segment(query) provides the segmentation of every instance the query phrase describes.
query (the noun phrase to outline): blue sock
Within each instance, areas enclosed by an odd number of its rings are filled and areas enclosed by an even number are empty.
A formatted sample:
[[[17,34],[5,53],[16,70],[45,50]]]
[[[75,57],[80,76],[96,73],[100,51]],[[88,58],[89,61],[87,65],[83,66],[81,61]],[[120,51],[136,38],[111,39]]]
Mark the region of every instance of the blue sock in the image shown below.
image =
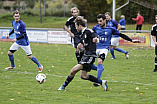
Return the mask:
[[[97,73],[97,78],[100,79],[103,71],[103,65],[102,64],[98,64]]]
[[[93,70],[97,70],[97,66],[93,64],[92,69]]]
[[[115,59],[114,51],[113,47],[111,50],[110,48],[110,52],[113,58]]]
[[[14,56],[12,55],[8,55],[9,57],[9,59],[11,63],[11,67],[15,67],[14,60]]]
[[[37,67],[41,67],[41,66],[37,59],[33,56],[31,60],[39,66]]]
[[[114,49],[118,51],[126,54],[128,52],[124,50],[121,50],[123,49],[116,47],[118,48]]]

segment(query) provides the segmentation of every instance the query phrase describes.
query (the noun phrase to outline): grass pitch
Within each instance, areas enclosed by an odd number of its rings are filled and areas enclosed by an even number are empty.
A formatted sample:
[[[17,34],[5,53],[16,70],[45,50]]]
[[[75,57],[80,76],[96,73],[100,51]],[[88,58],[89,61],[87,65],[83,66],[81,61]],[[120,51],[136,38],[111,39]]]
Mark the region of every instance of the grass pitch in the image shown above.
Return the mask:
[[[38,74],[38,70],[37,65],[33,63],[30,59],[28,59],[25,53],[22,49],[14,53],[16,69],[7,71],[4,70],[4,68],[10,65],[9,58],[8,60],[7,52],[12,43],[10,42],[0,42],[0,104],[118,104],[155,104],[157,101],[157,93],[156,95],[157,87],[157,72],[153,72],[154,66],[154,48],[150,47],[119,47],[125,50],[129,51],[130,55],[129,59],[126,59],[124,54],[117,52],[115,52],[116,57],[115,61],[110,59],[111,55],[109,53],[103,64],[104,68],[102,79],[108,80],[109,91],[105,92],[102,87],[94,87],[92,82],[80,79],[80,73],[77,73],[73,81],[67,87],[65,91],[58,91],[58,88],[63,84],[71,69],[77,62],[74,54],[75,50],[71,45],[63,45],[47,44],[31,43],[31,47],[33,54],[39,61],[44,67],[43,73],[47,76],[47,81],[42,84],[38,84],[35,79],[36,75]],[[92,70],[89,74],[96,76],[96,71]]]

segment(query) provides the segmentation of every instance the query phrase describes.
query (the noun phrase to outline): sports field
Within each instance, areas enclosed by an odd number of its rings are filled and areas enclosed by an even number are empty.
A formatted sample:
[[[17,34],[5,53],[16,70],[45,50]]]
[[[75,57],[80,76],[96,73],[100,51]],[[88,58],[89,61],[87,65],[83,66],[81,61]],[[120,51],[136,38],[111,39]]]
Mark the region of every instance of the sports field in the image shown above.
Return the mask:
[[[110,59],[111,55],[109,53],[103,65],[104,67],[104,71],[102,75],[102,79],[108,80],[109,91],[104,92],[102,87],[94,87],[92,82],[87,81],[80,78],[80,74],[77,73],[73,81],[67,87],[65,91],[58,91],[58,88],[63,84],[71,69],[77,62],[74,53],[75,49],[70,45],[41,44],[37,43],[31,43],[31,47],[33,54],[39,61],[44,67],[43,73],[47,76],[47,81],[42,84],[38,84],[35,79],[35,78],[38,73],[38,69],[36,65],[31,60],[27,58],[24,51],[21,49],[14,54],[16,69],[7,71],[4,70],[4,68],[10,65],[9,58],[8,60],[7,52],[12,43],[10,42],[0,42],[0,104],[156,104],[157,100],[157,93],[156,95],[157,88],[157,72],[153,72],[154,66],[154,48],[150,47],[135,47],[137,46],[129,47],[119,47],[129,51],[130,55],[129,59],[126,59],[124,54],[115,52],[116,57],[115,61]],[[96,76],[96,71],[91,71],[89,74]]]

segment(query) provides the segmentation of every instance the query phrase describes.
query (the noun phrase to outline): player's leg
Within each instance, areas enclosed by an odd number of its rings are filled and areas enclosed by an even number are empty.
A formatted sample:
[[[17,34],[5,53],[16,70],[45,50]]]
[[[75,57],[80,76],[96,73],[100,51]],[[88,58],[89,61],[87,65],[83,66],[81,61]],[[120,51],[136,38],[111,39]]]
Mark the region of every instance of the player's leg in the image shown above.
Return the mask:
[[[157,46],[155,46],[155,61],[154,59],[155,63],[155,70],[154,68],[153,72],[157,72]]]
[[[19,49],[20,47],[15,41],[11,46],[8,52],[8,56],[11,63],[11,66],[4,68],[7,70],[11,69],[15,69],[15,66],[13,53]]]
[[[57,90],[65,90],[65,87],[68,86],[68,85],[73,79],[76,73],[82,69],[83,67],[83,65],[79,64],[76,65],[71,69],[70,74],[65,81],[63,85],[61,85],[61,87]]]
[[[75,50],[76,48],[75,55],[77,59],[78,64],[81,60],[79,51],[76,47]]]
[[[115,39],[117,38],[111,38],[111,41],[110,52],[112,56],[111,59],[115,59],[115,56],[113,46],[116,46],[114,45],[115,43]]]
[[[97,70],[97,66],[93,64],[92,69],[93,70]]]
[[[42,72],[43,68],[43,67],[39,62],[36,57],[33,56],[32,53],[30,46],[30,45],[26,46],[21,46],[21,47],[25,52],[28,58],[30,59],[35,63],[36,63],[39,69],[39,72]]]

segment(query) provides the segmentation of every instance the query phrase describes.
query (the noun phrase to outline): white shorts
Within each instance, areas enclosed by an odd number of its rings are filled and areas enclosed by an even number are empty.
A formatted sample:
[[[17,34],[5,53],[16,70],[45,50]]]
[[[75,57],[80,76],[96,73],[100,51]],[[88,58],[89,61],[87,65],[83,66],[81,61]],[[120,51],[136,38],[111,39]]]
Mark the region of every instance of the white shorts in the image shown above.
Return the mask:
[[[106,58],[108,53],[108,49],[96,49],[96,53],[98,57],[99,55],[104,53],[105,54],[105,58]]]
[[[11,46],[9,50],[14,50],[18,51],[20,48],[20,47],[25,51],[26,55],[31,55],[32,53],[30,46],[31,45],[25,46],[18,45],[15,41]]]
[[[114,46],[119,46],[119,41],[121,37],[116,37],[118,38],[113,37],[115,38],[111,38],[111,45]]]

